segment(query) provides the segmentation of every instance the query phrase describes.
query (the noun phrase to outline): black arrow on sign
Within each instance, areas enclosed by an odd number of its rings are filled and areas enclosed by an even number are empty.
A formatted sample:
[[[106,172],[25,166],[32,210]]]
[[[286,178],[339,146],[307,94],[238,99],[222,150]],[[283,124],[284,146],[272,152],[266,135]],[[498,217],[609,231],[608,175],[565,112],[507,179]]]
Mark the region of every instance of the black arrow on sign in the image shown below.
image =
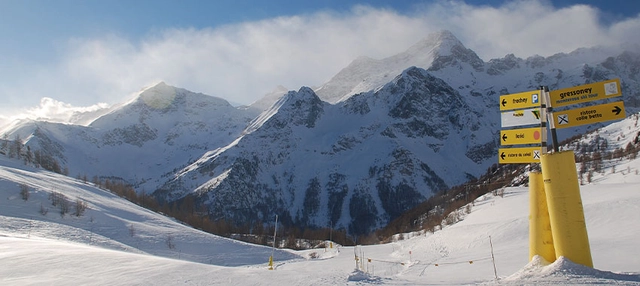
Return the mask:
[[[502,159],[503,161],[505,158],[506,157],[504,152],[502,152],[500,156]]]
[[[504,133],[502,137],[503,141],[506,141],[508,137],[507,137],[506,133],[505,135]]]
[[[616,106],[615,107],[615,108],[611,111],[617,115],[619,115],[619,114],[622,110],[620,107]]]
[[[502,102],[502,106],[505,107],[507,103],[506,99],[503,99]]]

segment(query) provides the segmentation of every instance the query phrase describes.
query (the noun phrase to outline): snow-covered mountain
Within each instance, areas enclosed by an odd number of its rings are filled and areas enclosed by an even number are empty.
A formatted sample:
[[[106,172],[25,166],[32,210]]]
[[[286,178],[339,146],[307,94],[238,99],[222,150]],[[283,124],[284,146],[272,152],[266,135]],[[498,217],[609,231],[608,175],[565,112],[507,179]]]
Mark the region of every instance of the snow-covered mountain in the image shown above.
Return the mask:
[[[238,137],[246,126],[258,113],[252,109],[240,109],[233,107],[225,100],[169,86],[162,82],[140,92],[134,99],[117,107],[85,126],[35,121],[24,121],[4,131],[10,139],[20,136],[32,150],[41,150],[44,154],[49,154],[59,161],[60,165],[67,166],[71,176],[99,176],[120,178],[137,186],[138,190],[154,191],[160,183],[162,176],[197,159],[207,151],[228,144]]]
[[[500,127],[498,101],[499,95],[537,89],[541,84],[556,89],[621,77],[623,97],[628,115],[640,111],[640,49],[617,51],[600,48],[586,48],[549,57],[534,56],[524,59],[510,55],[485,62],[448,31],[429,36],[403,53],[380,60],[360,57],[315,91],[305,87],[278,97],[283,91],[279,88],[250,108],[235,108],[220,99],[161,84],[143,91],[138,97],[102,116],[86,127],[29,121],[4,131],[11,139],[18,134],[33,150],[40,149],[56,158],[69,169],[70,175],[106,176],[120,178],[135,185],[140,192],[152,193],[162,201],[177,201],[191,194],[208,209],[212,217],[230,219],[241,224],[281,215],[283,223],[303,227],[324,227],[332,225],[355,234],[365,233],[386,223],[435,192],[460,183],[480,174],[497,161],[498,136]],[[559,132],[561,139],[581,133],[593,125]]]
[[[578,49],[568,54],[560,53],[546,58],[536,55],[523,59],[510,54],[498,59],[492,59],[485,63],[475,52],[467,48],[448,30],[430,35],[404,52],[381,60],[362,57],[355,60],[341,71],[328,82],[316,90],[319,97],[328,102],[339,102],[357,93],[378,89],[409,67],[414,66],[426,69],[430,74],[443,80],[460,93],[467,103],[484,108],[485,113],[497,113],[497,100],[500,95],[520,92],[537,89],[541,86],[548,86],[551,90],[569,87],[620,77],[622,84],[623,98],[630,114],[640,111],[640,47],[631,45],[619,49],[598,47]],[[579,132],[583,132],[585,128],[578,128]]]

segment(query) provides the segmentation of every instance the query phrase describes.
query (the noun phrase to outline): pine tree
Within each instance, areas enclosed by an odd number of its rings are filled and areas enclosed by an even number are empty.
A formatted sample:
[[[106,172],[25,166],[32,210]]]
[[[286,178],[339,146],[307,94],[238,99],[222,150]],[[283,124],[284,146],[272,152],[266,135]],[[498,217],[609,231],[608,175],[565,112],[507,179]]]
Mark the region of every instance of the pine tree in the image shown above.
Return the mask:
[[[17,133],[15,137],[15,138],[12,145],[13,145],[13,149],[17,158],[20,158],[22,151],[23,143],[19,135]]]

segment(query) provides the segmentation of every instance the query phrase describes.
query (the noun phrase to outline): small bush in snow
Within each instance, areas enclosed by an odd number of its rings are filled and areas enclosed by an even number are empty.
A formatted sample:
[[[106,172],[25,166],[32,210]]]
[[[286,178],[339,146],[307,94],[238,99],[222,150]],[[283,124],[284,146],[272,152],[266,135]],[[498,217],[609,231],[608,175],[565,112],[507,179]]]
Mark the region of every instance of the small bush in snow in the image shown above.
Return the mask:
[[[172,250],[175,249],[175,245],[173,236],[170,234],[168,234],[165,241],[168,248]]]
[[[62,201],[66,201],[66,199],[67,199],[65,195],[59,192],[54,192],[56,191],[49,193],[49,201],[50,199],[53,206],[58,206]]]
[[[71,203],[65,198],[64,198],[59,201],[60,213],[61,217],[64,217],[65,214],[69,213],[70,209],[70,205]]]
[[[49,208],[45,208],[41,203],[40,206],[40,214],[44,216],[46,216],[49,210],[47,209]]]
[[[81,199],[77,198],[79,199],[76,199],[75,208],[75,215],[78,217],[83,215],[87,208],[88,207],[86,202]]]
[[[20,193],[23,200],[26,201],[29,199],[30,195],[29,191],[29,187],[25,184],[20,184]]]

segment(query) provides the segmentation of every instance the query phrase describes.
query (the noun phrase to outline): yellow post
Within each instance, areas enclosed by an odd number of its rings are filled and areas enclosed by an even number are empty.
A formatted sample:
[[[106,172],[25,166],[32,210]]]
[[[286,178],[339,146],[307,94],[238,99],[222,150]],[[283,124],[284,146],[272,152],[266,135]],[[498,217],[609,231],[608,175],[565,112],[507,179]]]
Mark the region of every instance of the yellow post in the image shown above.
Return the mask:
[[[556,259],[549,215],[543,181],[543,177],[541,172],[533,171],[529,173],[530,216],[529,219],[529,241],[530,243],[529,248],[530,262],[535,255],[539,255],[549,262],[554,262]]]
[[[594,267],[593,266],[580,192],[573,150],[553,153],[542,154],[541,159],[541,165],[550,219],[556,258],[563,256],[576,263],[590,267]]]
[[[269,268],[267,269],[272,270],[273,270],[273,256],[270,256],[269,259],[269,265],[268,263]]]

